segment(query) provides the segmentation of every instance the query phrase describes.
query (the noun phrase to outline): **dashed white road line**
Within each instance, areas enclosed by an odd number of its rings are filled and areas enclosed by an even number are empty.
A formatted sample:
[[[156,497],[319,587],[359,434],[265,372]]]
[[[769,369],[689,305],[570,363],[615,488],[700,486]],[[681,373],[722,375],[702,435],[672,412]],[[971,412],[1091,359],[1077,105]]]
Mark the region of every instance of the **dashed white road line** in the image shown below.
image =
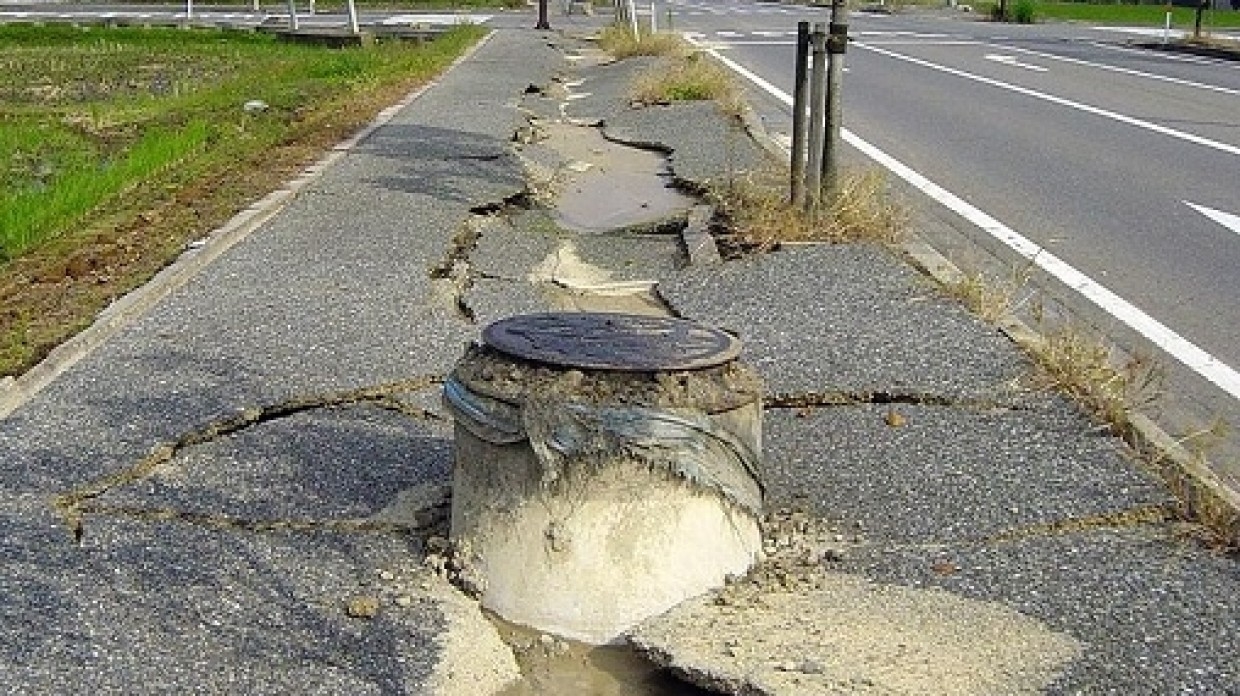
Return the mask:
[[[1014,252],[1061,282],[1150,341],[1194,372],[1220,388],[1233,398],[1240,399],[1240,373],[1175,332],[1142,310],[1091,279],[1086,275],[993,217],[943,188],[847,129],[840,129],[843,140],[912,186],[1000,241]],[[793,105],[791,96],[737,62],[710,48],[702,48],[706,53],[788,106]]]
[[[1019,62],[1014,56],[999,54],[986,54],[984,59],[1007,66],[1023,69],[1035,72],[1048,72],[1047,68],[1041,66]]]

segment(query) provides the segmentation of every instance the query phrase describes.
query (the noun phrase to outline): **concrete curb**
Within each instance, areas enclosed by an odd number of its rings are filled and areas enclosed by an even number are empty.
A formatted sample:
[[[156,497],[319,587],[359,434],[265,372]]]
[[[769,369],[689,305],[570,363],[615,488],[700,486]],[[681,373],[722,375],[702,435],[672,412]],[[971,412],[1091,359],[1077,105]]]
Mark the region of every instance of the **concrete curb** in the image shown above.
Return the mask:
[[[439,82],[436,78],[416,88],[397,103],[384,109],[368,124],[348,139],[336,145],[325,155],[283,186],[246,208],[158,273],[145,284],[131,291],[102,310],[91,325],[51,351],[45,359],[19,377],[0,380],[0,419],[6,418],[57,378],[116,334],[142,317],[163,299],[185,285],[201,271],[276,215],[304,189],[322,175],[324,171],[359,145]],[[471,57],[492,38],[492,31],[444,70],[446,74]]]
[[[1133,414],[1120,434],[1127,444],[1140,454],[1164,481],[1184,507],[1185,515],[1222,524],[1228,545],[1240,546],[1240,494],[1227,486],[1199,458],[1192,455],[1173,437],[1150,418],[1141,414]],[[945,286],[967,278],[958,267],[923,240],[913,239],[893,247],[916,268],[939,284]],[[996,322],[997,327],[1011,340],[1026,352],[1034,353],[1044,340],[1042,335],[1016,317],[1007,315]],[[741,116],[746,130],[758,145],[777,159],[787,158],[787,154],[767,133],[761,123],[747,107]],[[684,238],[686,249],[694,249],[689,240],[689,228],[685,227]],[[690,264],[697,263],[697,259],[690,253]]]

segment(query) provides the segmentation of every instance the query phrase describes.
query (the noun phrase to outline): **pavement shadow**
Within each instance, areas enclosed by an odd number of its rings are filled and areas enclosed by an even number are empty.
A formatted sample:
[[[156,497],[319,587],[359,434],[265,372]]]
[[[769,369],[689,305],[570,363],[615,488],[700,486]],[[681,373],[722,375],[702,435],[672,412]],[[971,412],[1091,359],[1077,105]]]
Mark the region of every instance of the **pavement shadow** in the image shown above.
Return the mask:
[[[415,194],[466,203],[472,207],[500,203],[505,199],[525,190],[523,167],[507,141],[466,131],[419,125],[389,124],[359,145],[357,152],[398,162],[395,172],[372,177],[369,182],[392,191]]]

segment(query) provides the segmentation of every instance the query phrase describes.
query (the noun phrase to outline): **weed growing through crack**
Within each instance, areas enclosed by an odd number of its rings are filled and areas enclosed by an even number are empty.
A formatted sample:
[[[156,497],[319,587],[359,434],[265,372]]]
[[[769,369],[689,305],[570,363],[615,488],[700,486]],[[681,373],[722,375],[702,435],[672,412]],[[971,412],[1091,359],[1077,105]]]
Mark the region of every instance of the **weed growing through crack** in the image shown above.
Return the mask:
[[[813,215],[791,204],[788,199],[786,174],[772,171],[758,172],[711,188],[707,195],[728,222],[728,239],[733,245],[767,251],[783,243],[810,242],[874,242],[893,245],[903,239],[907,223],[907,212],[889,197],[884,177],[877,170],[846,172],[841,179],[839,194],[821,211]]]
[[[1148,357],[1137,355],[1122,362],[1114,361],[1115,351],[1104,339],[1079,326],[1067,325],[1044,333],[1030,351],[1041,369],[1035,379],[1041,385],[1059,390],[1073,398],[1099,417],[1117,432],[1123,432],[1129,425],[1131,415],[1154,405],[1161,396],[1164,370]]]
[[[618,59],[640,56],[682,56],[688,54],[688,47],[678,35],[670,33],[651,33],[645,28],[640,28],[636,37],[630,27],[614,24],[603,29],[598,36],[599,47]]]
[[[1018,310],[1028,298],[1025,290],[1029,283],[1032,267],[1028,265],[1022,269],[1013,272],[1010,278],[1002,279],[991,277],[978,272],[963,274],[956,280],[946,281],[942,286],[945,293],[963,304],[967,309],[987,323],[994,324]]]
[[[1150,462],[1159,472],[1179,504],[1178,512],[1183,519],[1193,521],[1181,531],[1210,548],[1226,553],[1240,553],[1240,496],[1224,482],[1217,482],[1207,475],[1203,477],[1189,474],[1194,469],[1204,472],[1210,471],[1206,456],[1229,436],[1229,426],[1218,418],[1210,425],[1198,428],[1176,439],[1173,445],[1157,452]],[[1174,460],[1177,456],[1188,460],[1178,466],[1165,466],[1164,460]]]
[[[740,90],[724,68],[701,54],[694,54],[668,56],[635,77],[630,90],[630,96],[634,102],[647,105],[670,103],[680,101],[716,101],[727,115],[739,115],[744,108]]]

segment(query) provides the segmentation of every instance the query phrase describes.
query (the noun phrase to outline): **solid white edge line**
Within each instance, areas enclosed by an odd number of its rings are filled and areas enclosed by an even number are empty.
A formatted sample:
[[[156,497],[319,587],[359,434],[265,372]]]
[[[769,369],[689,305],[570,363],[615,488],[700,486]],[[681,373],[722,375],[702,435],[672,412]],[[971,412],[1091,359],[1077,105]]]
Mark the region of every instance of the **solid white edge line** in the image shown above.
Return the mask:
[[[1230,154],[1240,156],[1240,147],[1213,140],[1122,114],[1024,87],[953,68],[881,48],[862,42],[852,42],[854,46],[880,54],[888,57],[978,82],[1113,120]]]
[[[1078,293],[1173,357],[1194,372],[1223,390],[1233,398],[1240,399],[1240,373],[1170,329],[1134,305],[1094,281],[1086,275],[989,215],[936,184],[847,129],[841,129],[841,139],[918,190],[1002,242],[1016,253]],[[738,63],[707,47],[705,52],[786,105],[792,106],[792,97]]]

